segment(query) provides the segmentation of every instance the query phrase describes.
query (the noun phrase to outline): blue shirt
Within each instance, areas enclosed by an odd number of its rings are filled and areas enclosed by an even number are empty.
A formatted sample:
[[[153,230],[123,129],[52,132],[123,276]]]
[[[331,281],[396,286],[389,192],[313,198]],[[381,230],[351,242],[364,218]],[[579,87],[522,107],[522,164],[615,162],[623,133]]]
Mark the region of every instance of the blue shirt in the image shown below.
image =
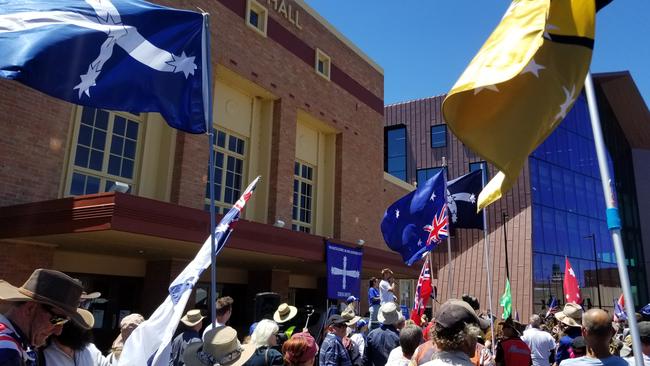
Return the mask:
[[[368,303],[371,305],[375,305],[380,304],[379,294],[379,290],[378,289],[374,287],[370,287],[368,291]],[[376,298],[374,301],[373,298]]]
[[[352,366],[351,360],[347,351],[344,347],[340,338],[332,333],[328,333],[323,341],[321,345],[319,357],[319,366]]]
[[[565,360],[570,358],[570,348],[572,347],[572,343],[574,339],[581,335],[581,328],[577,327],[569,327],[566,332],[566,335],[560,338],[555,359],[556,363],[559,365],[561,361]]]
[[[562,362],[560,366],[623,366],[630,365],[623,358],[616,356],[612,356],[605,358],[601,359],[588,357],[587,356],[572,359],[568,359]]]
[[[400,346],[399,339],[399,334],[396,328],[392,325],[382,325],[381,327],[373,330],[369,333],[367,340],[366,351],[364,357],[364,366],[384,366],[387,362],[390,352],[395,348]]]

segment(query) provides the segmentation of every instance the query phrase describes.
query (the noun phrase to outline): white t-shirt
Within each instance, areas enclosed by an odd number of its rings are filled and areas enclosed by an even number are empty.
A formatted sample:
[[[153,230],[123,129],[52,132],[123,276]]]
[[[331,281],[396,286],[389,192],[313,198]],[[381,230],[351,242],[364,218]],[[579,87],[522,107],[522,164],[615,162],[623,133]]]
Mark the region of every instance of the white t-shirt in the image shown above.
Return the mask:
[[[599,359],[585,356],[577,358],[563,360],[560,364],[560,366],[629,366],[626,360],[620,357],[616,356],[611,356],[603,359]]]
[[[555,340],[550,333],[541,330],[536,328],[530,328],[525,330],[521,339],[527,344],[531,351],[531,355],[533,366],[550,366],[549,359],[552,350],[554,350],[556,346]]]
[[[404,357],[402,352],[402,348],[401,347],[397,347],[391,351],[387,360],[387,362],[385,366],[408,366],[410,359]]]
[[[108,366],[109,362],[108,358],[104,357],[100,351],[96,347],[93,343],[89,343],[85,348],[74,352],[73,358],[69,356],[56,345],[56,343],[52,342],[53,343],[44,349],[45,365],[72,366],[78,365],[91,366]]]
[[[650,366],[650,356],[643,354],[644,366]],[[625,359],[628,363],[631,366],[635,366],[635,361],[634,357],[628,357],[630,358],[625,358]]]
[[[380,297],[380,301],[381,305],[382,305],[389,302],[393,302],[394,300],[394,296],[392,292],[388,290],[392,288],[389,282],[385,280],[381,280],[379,285]]]
[[[365,349],[365,340],[362,334],[360,333],[354,333],[350,338],[350,339],[357,347],[358,348],[361,355],[364,355]]]

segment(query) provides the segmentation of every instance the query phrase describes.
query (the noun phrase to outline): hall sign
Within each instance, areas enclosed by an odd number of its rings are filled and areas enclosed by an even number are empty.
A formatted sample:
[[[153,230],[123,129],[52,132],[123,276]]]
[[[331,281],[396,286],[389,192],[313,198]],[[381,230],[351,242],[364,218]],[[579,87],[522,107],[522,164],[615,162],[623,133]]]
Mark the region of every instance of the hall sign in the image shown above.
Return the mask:
[[[303,29],[299,22],[299,14],[298,9],[293,7],[291,3],[287,4],[284,0],[267,0],[267,4],[272,7],[275,11],[286,19],[292,24],[296,26],[299,29]]]

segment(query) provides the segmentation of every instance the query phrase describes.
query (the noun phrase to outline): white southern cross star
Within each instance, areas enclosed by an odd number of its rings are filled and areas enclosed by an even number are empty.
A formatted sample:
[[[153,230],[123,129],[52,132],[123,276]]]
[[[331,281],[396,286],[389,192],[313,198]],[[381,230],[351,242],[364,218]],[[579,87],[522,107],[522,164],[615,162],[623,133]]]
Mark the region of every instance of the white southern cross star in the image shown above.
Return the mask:
[[[470,201],[472,204],[476,202],[476,198],[474,194],[472,193],[470,196]]]
[[[573,85],[569,91],[566,87],[562,87],[565,95],[565,100],[560,106],[560,110],[556,116],[555,117],[555,121],[560,121],[564,119],[569,110],[570,105],[571,105],[575,98],[574,96],[575,92],[575,85]]]
[[[422,241],[421,239],[418,239],[417,246],[421,246],[423,242]]]
[[[397,218],[399,218],[399,209],[396,209],[395,216]]]
[[[569,268],[569,274],[573,277],[575,277],[575,273],[573,269],[571,268]]]
[[[436,197],[435,192],[432,192],[432,194],[430,198],[431,201],[434,201]]]
[[[486,90],[491,90],[497,92],[499,92],[499,90],[496,85],[485,85],[487,86],[482,86],[474,89],[474,95],[476,95],[482,91],[488,89]]]
[[[539,70],[547,68],[544,66],[536,63],[534,59],[531,59],[531,60],[522,71],[520,74],[522,75],[529,72],[533,74],[538,78],[539,78]]]
[[[548,39],[550,40],[550,36],[548,32],[554,30],[558,29],[560,28],[550,23],[546,25],[545,30],[543,34],[543,38]]]
[[[172,60],[165,63],[173,67],[174,67],[174,73],[183,72],[186,78],[190,75],[194,75],[194,71],[197,69],[197,65],[194,62],[195,56],[187,57],[184,51],[183,51],[180,56],[172,55]]]

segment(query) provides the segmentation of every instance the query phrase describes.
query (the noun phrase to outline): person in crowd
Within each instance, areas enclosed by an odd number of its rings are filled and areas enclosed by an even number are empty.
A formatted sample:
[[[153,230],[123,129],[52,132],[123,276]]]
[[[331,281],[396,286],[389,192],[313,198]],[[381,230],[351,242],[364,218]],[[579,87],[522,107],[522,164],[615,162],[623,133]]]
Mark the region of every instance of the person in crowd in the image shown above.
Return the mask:
[[[393,271],[385,267],[381,272],[382,276],[382,279],[379,285],[380,299],[380,305],[384,305],[385,303],[392,302],[396,301],[395,291],[395,287],[393,275]]]
[[[334,314],[329,317],[326,324],[327,329],[327,333],[321,345],[319,356],[319,366],[351,366],[352,364],[348,352],[343,345],[342,341],[345,336],[346,328],[346,320],[337,314]]]
[[[416,349],[422,341],[423,337],[422,329],[414,324],[405,326],[401,331],[399,337],[399,342],[400,346],[392,350],[389,355],[386,366],[407,366],[409,363]]]
[[[47,269],[36,269],[21,287],[16,287],[5,281],[0,279],[0,299],[3,304],[3,314],[0,314],[0,365],[7,366],[35,364],[35,349],[46,344],[47,338],[52,335],[60,335],[63,329],[63,325],[70,320],[80,327],[89,330],[95,322],[91,313],[78,307],[83,289],[81,282],[70,277],[61,272]]]
[[[380,298],[380,294],[378,286],[379,285],[379,281],[376,277],[372,277],[369,281],[368,297],[369,311],[370,316],[369,317],[370,320],[369,327],[371,330],[380,325],[379,324],[377,318],[378,313],[381,303]]]
[[[226,366],[240,366],[246,363],[252,356],[255,351],[255,347],[251,344],[242,345],[239,343],[236,330],[228,326],[221,326],[206,332],[203,337],[203,341],[189,344],[183,354],[183,360],[186,366],[211,366],[215,365]]]
[[[380,308],[378,316],[378,320],[383,324],[380,327],[371,331],[368,336],[367,341],[363,364],[367,366],[382,366],[386,364],[389,355],[392,350],[399,346],[399,335],[397,326],[404,318],[398,310],[397,304],[391,301],[383,304]]]
[[[479,366],[494,366],[496,365],[495,360],[495,356],[493,352],[491,338],[486,335],[487,341],[486,339],[485,344],[481,352],[479,363]]]
[[[581,335],[581,323],[583,311],[581,306],[574,303],[566,303],[563,310],[554,314],[555,318],[559,321],[559,332],[564,333],[559,340],[555,358],[555,362],[558,366],[563,360],[570,358],[570,348],[574,339]]]
[[[582,357],[586,355],[586,345],[585,340],[583,336],[579,336],[574,339],[572,343],[571,352],[570,358],[577,358]]]
[[[281,348],[284,342],[290,338],[295,330],[297,325],[295,324],[296,316],[298,312],[297,308],[286,303],[282,303],[274,313],[273,320],[279,325],[278,349],[282,349]]]
[[[132,313],[124,317],[120,322],[120,333],[114,341],[111,348],[111,352],[108,356],[109,363],[113,365],[117,365],[122,351],[125,343],[128,338],[132,333],[139,325],[145,321],[144,317],[141,315],[136,313]]]
[[[346,309],[345,307],[344,311],[350,311],[355,314],[356,314],[357,310],[358,302],[359,299],[352,295],[350,295],[346,300]]]
[[[275,348],[278,344],[277,338],[279,329],[279,327],[275,321],[267,319],[262,319],[257,325],[251,337],[251,344],[255,347],[255,351],[252,356],[244,365],[247,366],[260,366],[283,365],[283,355]]]
[[[425,342],[418,346],[415,351],[412,357],[413,364],[418,366],[423,364],[432,360],[434,354],[438,352],[438,350],[433,341],[433,334],[435,331],[435,326],[434,322],[430,322],[424,329],[423,334],[423,338]]]
[[[75,366],[79,365],[90,366],[109,366],[109,361],[102,354],[92,342],[92,333],[90,329],[85,329],[80,327],[74,323],[68,321],[63,327],[61,334],[54,336],[49,340],[48,345],[39,352],[39,366]]]
[[[476,366],[480,366],[481,359],[484,355],[483,348],[484,350],[484,342],[483,333],[476,344],[476,349],[473,357],[471,357],[471,362]],[[471,306],[475,313],[479,314],[478,313],[480,309],[480,304],[477,298],[474,296],[466,294],[463,294],[461,299]],[[486,320],[479,315],[479,319],[481,320],[480,325],[482,331],[489,329],[490,324],[488,319]]]
[[[230,296],[226,296],[217,299],[216,304],[216,327],[225,326],[230,319],[232,315],[232,307],[234,300]],[[203,338],[209,330],[213,329],[213,324],[211,323],[203,330]]]
[[[354,315],[354,308],[349,307],[340,315],[346,322],[346,335],[343,339],[342,342],[344,346],[349,353],[350,359],[353,365],[362,365],[363,360],[361,351],[356,343],[352,341],[350,337],[356,327],[356,325],[361,319],[361,317]]]
[[[556,345],[555,340],[550,333],[541,330],[542,319],[539,315],[534,314],[530,317],[529,327],[523,332],[523,336],[521,338],[528,346],[530,348],[533,366],[549,366],[554,359]]]
[[[615,332],[612,325],[612,319],[609,313],[601,309],[589,309],[582,317],[582,336],[584,337],[586,345],[586,356],[572,359],[566,359],[561,362],[559,366],[628,366],[628,363],[623,358],[611,354],[609,347],[610,342]]]
[[[432,337],[438,352],[434,353],[432,360],[423,364],[426,366],[472,366],[470,359],[475,353],[477,340],[481,333],[480,325],[482,320],[476,314],[470,305],[463,301],[455,299],[450,299],[441,306],[436,315],[435,329],[432,335]]]
[[[318,346],[312,336],[307,332],[302,332],[300,333],[293,334],[291,338],[283,344],[282,351],[284,358],[284,362],[286,366],[312,366],[314,363],[316,354],[318,353]]]
[[[519,366],[532,365],[531,351],[525,342],[520,339],[521,332],[523,325],[509,317],[506,321],[501,322],[503,339],[497,344],[495,360],[497,366]]]
[[[641,342],[641,352],[643,356],[644,366],[650,366],[650,321],[640,321],[638,325],[639,334]],[[637,364],[632,356],[626,359],[630,366],[634,366]]]
[[[182,356],[185,350],[190,343],[201,342],[201,330],[204,317],[198,309],[191,309],[181,319],[181,323],[185,330],[177,336],[175,338],[172,342],[171,365],[174,366],[183,366],[184,364]]]
[[[355,325],[355,329],[350,336],[351,341],[357,348],[362,358],[365,353],[366,341],[367,338],[368,322],[364,319],[359,319]]]

